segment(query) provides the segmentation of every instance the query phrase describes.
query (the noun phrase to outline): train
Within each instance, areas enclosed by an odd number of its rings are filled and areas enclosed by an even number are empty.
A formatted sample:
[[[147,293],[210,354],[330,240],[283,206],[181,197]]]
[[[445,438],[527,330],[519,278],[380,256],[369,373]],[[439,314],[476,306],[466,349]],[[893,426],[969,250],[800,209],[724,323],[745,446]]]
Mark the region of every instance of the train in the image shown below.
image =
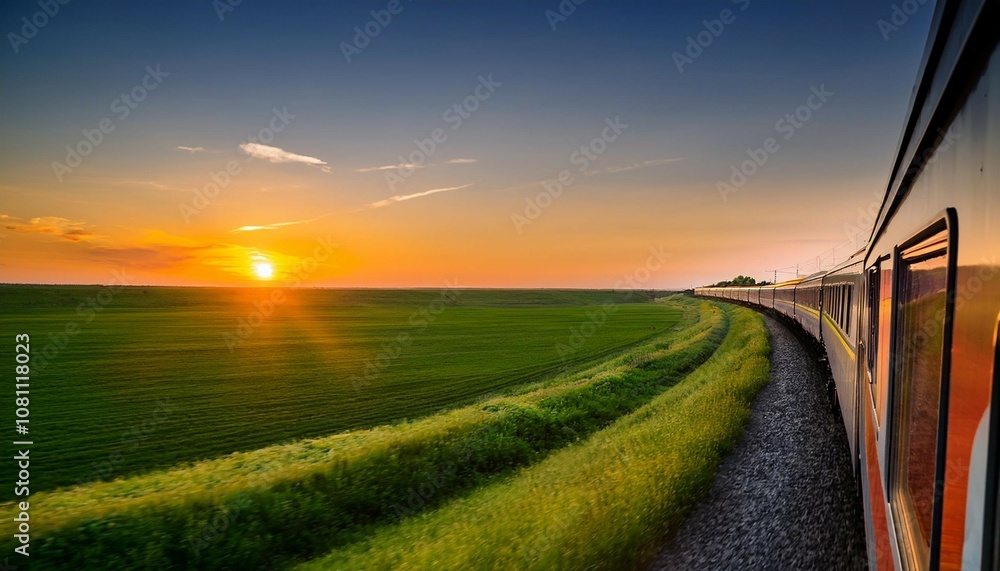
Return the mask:
[[[832,401],[841,414],[864,507],[868,562],[871,569],[990,571],[1000,569],[1000,265],[1000,81],[1000,2],[984,0],[943,0],[935,5],[927,43],[879,212],[867,244],[833,269],[763,287],[695,287],[695,295],[742,303],[792,320],[823,348],[833,382]]]

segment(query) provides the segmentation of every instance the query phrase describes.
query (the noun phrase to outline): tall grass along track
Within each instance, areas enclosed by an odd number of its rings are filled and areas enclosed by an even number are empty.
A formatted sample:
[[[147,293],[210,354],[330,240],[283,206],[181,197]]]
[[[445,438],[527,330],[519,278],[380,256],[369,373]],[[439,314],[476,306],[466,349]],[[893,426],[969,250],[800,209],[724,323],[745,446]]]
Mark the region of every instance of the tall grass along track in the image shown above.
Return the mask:
[[[699,498],[708,491],[722,455],[732,448],[749,417],[754,394],[769,380],[769,339],[761,317],[749,310],[730,306],[734,324],[724,343],[704,365],[645,406],[584,442],[559,452],[507,480],[496,482],[442,507],[381,530],[371,538],[336,550],[323,558],[302,566],[301,571],[328,569],[455,569],[591,569],[634,568],[649,560],[662,538],[677,526]]]

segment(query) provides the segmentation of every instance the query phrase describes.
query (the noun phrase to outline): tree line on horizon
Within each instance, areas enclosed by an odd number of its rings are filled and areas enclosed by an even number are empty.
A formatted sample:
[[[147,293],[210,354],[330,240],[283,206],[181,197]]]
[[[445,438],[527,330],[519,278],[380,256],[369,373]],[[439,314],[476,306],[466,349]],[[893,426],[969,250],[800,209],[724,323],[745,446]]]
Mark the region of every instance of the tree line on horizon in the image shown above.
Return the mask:
[[[731,280],[725,280],[706,286],[707,287],[730,287],[753,286],[759,286],[772,285],[772,283],[767,281],[762,281],[758,282],[755,278],[743,275],[739,275]]]

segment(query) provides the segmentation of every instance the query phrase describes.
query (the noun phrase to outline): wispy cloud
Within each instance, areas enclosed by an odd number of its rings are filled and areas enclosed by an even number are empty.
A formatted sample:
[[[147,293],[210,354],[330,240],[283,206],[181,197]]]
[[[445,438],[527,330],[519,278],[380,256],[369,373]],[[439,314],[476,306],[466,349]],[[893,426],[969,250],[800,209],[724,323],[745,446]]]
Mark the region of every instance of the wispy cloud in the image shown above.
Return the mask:
[[[347,212],[357,212],[369,209],[379,208],[393,204],[426,196],[439,193],[462,189],[472,186],[472,184],[434,189],[406,195],[396,195],[383,200],[370,203],[361,208],[349,211]],[[263,225],[247,225],[231,230],[232,233],[252,232],[256,231],[273,230],[289,226],[310,223],[335,214],[335,212],[331,212],[312,218],[293,221],[275,223]]]
[[[360,168],[355,170],[355,172],[371,172],[391,170],[402,169],[415,169],[424,168],[428,166],[436,166],[448,164],[469,164],[478,162],[478,159],[470,158],[455,158],[441,163],[423,164],[403,163]]]
[[[585,174],[589,176],[597,174],[611,174],[660,165],[686,160],[686,157],[672,158],[649,160],[638,162],[623,166],[610,166],[602,169],[587,171]]]
[[[36,217],[26,221],[22,219],[6,215],[0,215],[0,224],[5,229],[20,233],[33,233],[50,235],[74,242],[83,242],[100,237],[84,227],[88,225],[82,221],[76,221],[60,217],[49,216],[43,217]]]
[[[441,188],[405,195],[398,195],[382,200],[371,203],[366,207],[370,208],[379,208],[400,202],[414,199],[434,194],[439,193],[462,189],[472,186],[472,183],[460,186]]]
[[[258,158],[266,160],[272,163],[300,163],[319,167],[325,172],[331,172],[326,162],[318,158],[294,153],[279,148],[258,143],[243,143],[238,146],[242,152],[254,158]]]
[[[423,168],[423,165],[412,164],[408,163],[401,164],[385,165],[372,167],[368,167],[357,169],[355,169],[355,172],[369,172],[402,169],[410,169]]]
[[[175,147],[179,150],[187,151],[191,153],[202,152],[206,150],[200,146],[196,147],[182,146]]]
[[[308,219],[287,222],[283,222],[264,225],[249,225],[240,227],[230,231],[231,232],[247,232],[265,230],[272,230],[287,226],[291,226],[301,224],[312,222],[329,215],[329,214],[317,217]]]
[[[76,181],[81,184],[105,186],[140,187],[149,187],[159,190],[164,190],[190,192],[190,188],[162,183],[162,182],[151,180],[126,179],[107,177],[82,177]]]

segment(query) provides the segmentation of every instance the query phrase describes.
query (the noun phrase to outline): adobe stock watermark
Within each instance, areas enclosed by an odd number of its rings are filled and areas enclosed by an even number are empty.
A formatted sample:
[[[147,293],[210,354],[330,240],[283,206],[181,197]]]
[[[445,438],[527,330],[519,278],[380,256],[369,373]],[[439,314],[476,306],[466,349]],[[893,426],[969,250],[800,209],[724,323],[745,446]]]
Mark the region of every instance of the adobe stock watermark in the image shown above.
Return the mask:
[[[156,401],[156,406],[153,412],[144,417],[142,421],[136,423],[120,436],[120,444],[125,447],[123,452],[121,448],[110,453],[105,461],[92,463],[94,468],[89,477],[77,479],[76,485],[80,486],[96,482],[111,480],[117,470],[126,464],[126,454],[134,452],[159,429],[160,425],[167,421],[176,409],[176,405],[166,397]]]
[[[400,521],[411,515],[420,511],[436,494],[441,489],[453,484],[458,472],[459,464],[467,462],[475,450],[467,448],[457,462],[446,461],[440,465],[436,471],[428,476],[421,484],[410,488],[403,503],[394,503],[391,507],[395,518]]]
[[[404,8],[401,0],[389,0],[384,9],[370,11],[372,18],[362,26],[354,26],[355,34],[351,43],[342,41],[339,45],[346,62],[350,65],[353,57],[358,55],[392,22],[393,17],[401,13]]]
[[[21,18],[21,23],[20,34],[13,32],[8,32],[7,37],[10,44],[15,54],[19,53],[21,47],[37,36],[40,31],[60,12],[61,8],[70,2],[70,0],[39,0],[37,3],[39,10],[33,13],[30,17],[26,16]]]
[[[208,175],[209,181],[200,188],[191,189],[192,195],[189,200],[183,201],[177,206],[184,222],[190,224],[192,217],[196,216],[206,209],[231,183],[236,176],[242,173],[245,163],[235,160],[229,160],[223,169],[216,171],[210,171]],[[282,132],[296,116],[287,111],[287,106],[280,109],[272,108],[272,116],[267,125],[259,130],[255,136],[251,136],[245,143],[255,143],[270,144],[278,133]],[[247,156],[243,161],[248,162],[253,160],[253,156]]]
[[[414,311],[408,318],[409,329],[401,331],[388,343],[382,344],[376,357],[365,361],[363,375],[355,375],[349,378],[354,389],[358,394],[378,381],[394,360],[398,358],[413,342],[416,336],[424,332],[438,317],[447,307],[455,304],[461,294],[460,286],[456,280],[448,280],[437,298],[430,302],[427,306]]]
[[[561,547],[560,542],[568,534],[573,535],[579,522],[575,518],[564,518],[553,519],[550,525],[546,525],[546,533],[538,535],[537,541],[525,542],[517,548],[521,550],[521,559],[524,564],[524,568],[536,568],[539,558],[545,554]],[[628,469],[629,465],[637,458],[621,444],[605,447],[601,452],[605,456],[601,463],[603,474],[616,474]]]
[[[67,152],[64,164],[53,160],[51,167],[58,181],[63,182],[64,176],[80,166],[85,158],[91,155],[117,127],[114,119],[106,117],[99,120],[96,128],[82,130],[83,139],[74,145],[65,146]],[[153,91],[157,89],[170,74],[161,70],[159,63],[155,67],[145,66],[146,74],[137,85],[127,92],[123,93],[111,102],[110,109],[115,115],[118,121],[124,121],[149,95]]]
[[[722,35],[727,26],[735,22],[737,13],[728,8],[721,11],[717,19],[701,21],[704,29],[686,38],[687,42],[683,53],[679,51],[674,51],[671,57],[680,74],[684,72],[684,66],[692,64],[697,59]],[[750,6],[750,0],[730,0],[735,4],[739,5],[739,10],[744,11]]]
[[[248,496],[240,495],[236,499],[221,506],[212,518],[208,520],[197,535],[187,539],[190,552],[197,557],[203,549],[207,548],[236,523],[241,513],[252,505]]]
[[[227,333],[222,333],[223,340],[230,352],[243,344],[267,319],[273,315],[277,308],[287,300],[285,290],[298,288],[312,276],[322,263],[326,261],[337,247],[329,235],[315,239],[318,245],[314,247],[313,253],[296,264],[288,271],[289,277],[285,278],[279,286],[270,289],[264,297],[253,302],[253,309],[248,312],[245,317],[241,316],[237,318],[237,325],[235,329],[235,334]]]
[[[961,134],[955,131],[955,125],[951,125],[946,131],[938,129],[936,139],[930,146],[917,156],[905,173],[905,177],[912,177],[922,171],[925,166],[933,164],[944,154],[953,148],[956,140],[960,138]],[[872,192],[872,199],[866,207],[857,207],[858,216],[854,222],[845,223],[843,228],[845,236],[849,240],[874,227],[884,196],[884,191],[877,189]]]
[[[728,195],[736,192],[744,186],[768,161],[770,156],[778,152],[781,148],[776,137],[769,137],[762,142],[760,147],[745,150],[749,158],[738,164],[732,164],[730,168],[731,174],[728,181],[718,180],[716,186],[722,200],[728,202]],[[788,113],[777,121],[774,126],[775,131],[785,140],[791,140],[799,129],[803,127],[813,116],[814,112],[822,108],[835,93],[825,88],[825,84],[821,84],[818,88],[814,86],[810,87],[811,94],[807,97],[806,103],[796,108],[794,112]]]
[[[891,34],[899,31],[922,6],[926,4],[929,0],[905,0],[898,4],[893,3],[891,12],[888,19],[881,19],[877,20],[876,24],[884,40],[888,41]]]
[[[543,211],[550,207],[557,198],[561,196],[564,190],[576,180],[576,176],[568,169],[562,169],[554,179],[541,182],[543,190],[534,197],[524,198],[526,205],[522,213],[515,212],[510,215],[511,222],[518,234],[523,233],[525,227],[537,220],[541,215]],[[589,143],[582,145],[569,156],[569,163],[577,167],[577,172],[582,175],[586,173],[593,162],[606,151],[610,143],[615,142],[630,125],[621,122],[619,115],[613,118],[606,118],[604,122],[606,126],[602,130],[600,136],[593,138]]]
[[[395,169],[384,171],[384,178],[390,190],[395,191],[397,185],[406,181],[418,168],[422,168],[441,146],[447,142],[449,136],[447,131],[441,127],[433,128],[426,139],[414,139],[415,148],[405,157],[401,153],[398,157],[399,162]],[[457,131],[479,108],[481,103],[489,99],[502,84],[494,79],[491,74],[477,76],[478,83],[470,94],[444,111],[442,121],[447,124],[451,131]]]
[[[568,340],[556,344],[555,348],[562,362],[566,363],[570,357],[584,347],[587,341],[605,325],[610,316],[617,312],[620,305],[620,301],[608,301],[592,311],[586,312],[586,319],[577,326],[570,328]],[[613,288],[616,292],[625,291],[624,301],[630,299],[636,290],[649,281],[655,273],[661,270],[668,259],[672,257],[672,253],[665,252],[662,246],[649,248],[650,253],[643,264],[637,267],[615,283]]]
[[[220,22],[223,22],[227,14],[235,11],[235,8],[242,4],[243,0],[213,0],[212,6]]]
[[[557,31],[557,25],[566,22],[569,16],[575,13],[577,6],[581,5],[587,0],[561,0],[555,10],[550,9],[545,11],[544,15],[552,31]]]
[[[946,318],[946,310],[942,302],[942,307],[907,329],[907,334],[898,347],[892,352],[895,357],[906,360],[911,360],[936,342],[940,344],[941,334]],[[980,263],[976,266],[968,266],[967,276],[963,281],[956,283],[956,290],[947,294],[953,303],[956,312],[970,302],[977,298],[983,290],[1000,272],[995,254],[991,259],[984,256],[980,258]],[[976,268],[975,274],[971,271]]]
[[[84,324],[91,323],[106,307],[112,303],[114,296],[121,292],[123,287],[132,283],[135,278],[127,274],[122,270],[115,270],[111,272],[112,278],[110,282],[99,289],[96,294],[79,303],[76,309],[76,313]],[[57,358],[60,352],[68,346],[73,338],[80,334],[82,330],[81,324],[76,321],[68,321],[60,331],[48,333],[49,342],[39,354],[34,357],[34,369],[39,372],[45,370],[49,364]]]

